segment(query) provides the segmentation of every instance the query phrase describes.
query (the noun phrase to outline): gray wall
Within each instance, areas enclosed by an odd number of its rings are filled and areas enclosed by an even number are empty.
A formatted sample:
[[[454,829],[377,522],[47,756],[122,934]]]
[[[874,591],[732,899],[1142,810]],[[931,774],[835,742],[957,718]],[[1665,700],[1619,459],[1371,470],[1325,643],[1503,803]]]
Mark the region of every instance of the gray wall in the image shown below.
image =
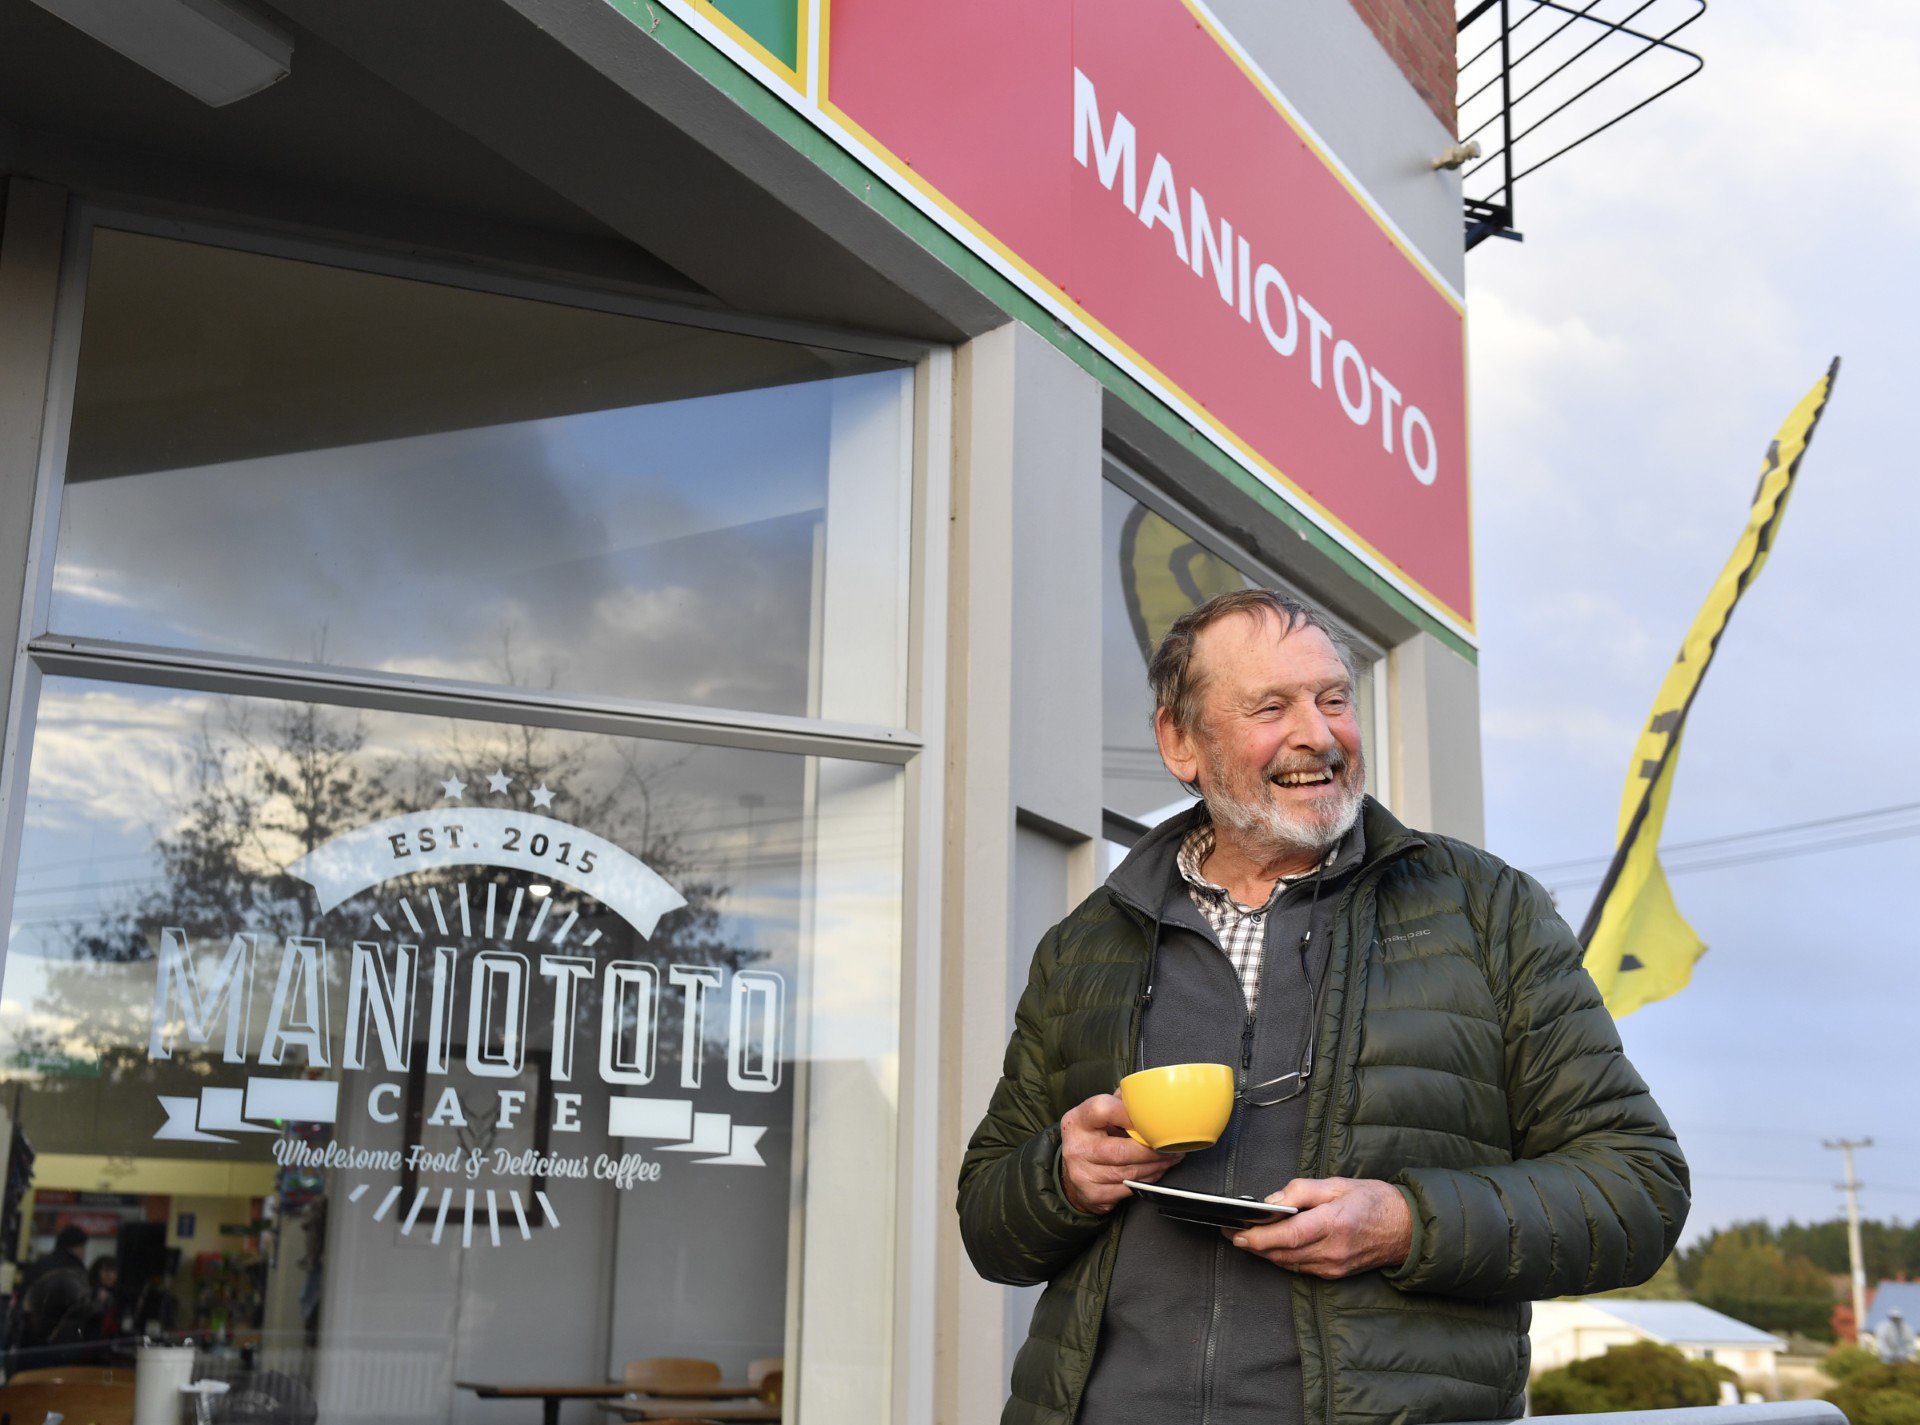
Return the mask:
[[[964,1143],[997,1082],[1014,1004],[1038,936],[1090,889],[1100,820],[1099,517],[1102,430],[1100,385],[1035,333],[1015,323],[961,346],[957,357],[949,618],[947,796],[943,934],[942,1042],[957,1047],[943,1056],[940,1178],[953,1182]],[[983,1283],[965,1261],[952,1214],[940,1215],[937,1260],[941,1356],[936,1385],[942,1418],[969,1421],[995,1419],[1033,1295]]]
[[[1433,170],[1431,161],[1454,142],[1453,136],[1427,106],[1351,4],[1338,0],[1212,0],[1212,9],[1317,134],[1418,249],[1457,290],[1465,288],[1461,184],[1457,173]]]
[[[1392,760],[1395,810],[1405,823],[1483,845],[1484,813],[1477,667],[1428,634],[1417,634],[1390,650],[1388,661],[1389,689],[1394,708]]]

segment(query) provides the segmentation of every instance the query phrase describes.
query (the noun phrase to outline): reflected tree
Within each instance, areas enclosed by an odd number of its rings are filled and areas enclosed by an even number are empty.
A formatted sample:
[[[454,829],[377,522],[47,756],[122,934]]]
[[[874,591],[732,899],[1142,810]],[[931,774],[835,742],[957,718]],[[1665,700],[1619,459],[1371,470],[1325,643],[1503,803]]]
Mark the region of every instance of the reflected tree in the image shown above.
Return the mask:
[[[119,903],[103,905],[69,926],[62,953],[46,962],[32,1017],[14,1035],[18,1063],[97,1055],[105,1078],[163,1084],[184,1074],[203,1082],[215,1064],[193,1051],[156,1064],[147,1060],[150,1002],[103,990],[102,967],[150,961],[163,926],[181,930],[203,954],[216,952],[239,929],[258,933],[264,947],[294,936],[320,937],[335,945],[374,934],[372,917],[395,891],[423,896],[430,887],[450,902],[460,883],[525,884],[525,873],[482,866],[424,872],[362,894],[321,915],[308,885],[286,867],[338,836],[390,815],[444,803],[443,781],[505,775],[505,802],[595,832],[625,847],[676,887],[687,903],[663,918],[648,941],[584,894],[556,884],[555,912],[576,912],[601,933],[597,955],[739,970],[764,955],[730,932],[724,909],[732,889],[688,832],[688,810],[663,790],[688,754],[523,726],[449,722],[436,747],[383,757],[372,751],[362,715],[314,704],[251,704],[234,701],[204,718],[174,770],[170,812],[156,819],[152,874]],[[677,1073],[681,1042],[678,1004],[662,1005],[660,1074]],[[597,989],[587,988],[575,1001],[579,1028],[598,1023]],[[329,956],[328,972],[343,989],[345,956]],[[551,803],[535,808],[535,788],[549,789]],[[329,995],[337,1014],[345,996]]]

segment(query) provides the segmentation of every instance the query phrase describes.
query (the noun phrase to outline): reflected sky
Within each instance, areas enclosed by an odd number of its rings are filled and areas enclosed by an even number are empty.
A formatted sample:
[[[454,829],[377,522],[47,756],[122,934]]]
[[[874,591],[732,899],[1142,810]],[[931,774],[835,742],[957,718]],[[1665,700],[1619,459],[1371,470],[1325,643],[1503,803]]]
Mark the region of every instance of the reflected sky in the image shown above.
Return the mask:
[[[808,713],[811,626],[836,410],[901,412],[861,397],[904,381],[888,372],[202,466],[81,481],[65,491],[50,620],[55,632],[400,672],[795,714]],[[866,472],[891,483],[897,471]]]

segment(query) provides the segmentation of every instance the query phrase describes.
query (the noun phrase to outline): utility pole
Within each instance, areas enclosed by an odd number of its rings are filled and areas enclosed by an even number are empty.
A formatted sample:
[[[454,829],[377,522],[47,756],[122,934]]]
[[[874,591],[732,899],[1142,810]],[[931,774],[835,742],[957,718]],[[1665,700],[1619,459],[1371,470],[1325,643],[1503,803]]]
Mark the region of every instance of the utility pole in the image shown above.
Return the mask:
[[[1873,1147],[1873,1141],[1870,1137],[1859,1140],[1823,1140],[1826,1149],[1843,1151],[1847,1181],[1836,1186],[1847,1194],[1848,1234],[1853,1306],[1857,1342],[1864,1328],[1866,1316],[1865,1294],[1866,1290],[1858,1205],[1858,1191],[1862,1185],[1857,1179],[1854,1163],[1854,1149]]]

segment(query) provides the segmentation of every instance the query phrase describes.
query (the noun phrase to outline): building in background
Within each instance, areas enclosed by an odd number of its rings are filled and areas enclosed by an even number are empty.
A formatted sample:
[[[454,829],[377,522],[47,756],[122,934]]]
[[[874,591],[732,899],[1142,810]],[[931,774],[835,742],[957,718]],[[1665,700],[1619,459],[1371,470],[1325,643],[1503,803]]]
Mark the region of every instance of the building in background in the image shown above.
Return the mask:
[[[1910,1361],[1916,1358],[1915,1333],[1920,1330],[1920,1283],[1900,1280],[1881,1280],[1871,1294],[1866,1318],[1859,1336],[1860,1343],[1875,1350],[1884,1361]]]
[[[741,1387],[781,1369],[775,1417],[804,1422],[992,1419],[1031,1298],[972,1276],[950,1213],[959,1153],[992,1085],[1031,947],[1145,827],[1186,803],[1151,750],[1144,655],[1177,612],[1242,581],[1287,587],[1325,604],[1359,650],[1371,788],[1410,823],[1476,839],[1481,829],[1458,178],[1433,164],[1452,142],[1452,6],[1431,1],[927,5],[891,0],[151,0],[114,19],[71,0],[0,0],[0,624],[19,633],[0,667],[0,905],[10,917],[0,998],[0,1101],[15,1133],[4,1256],[24,1263],[70,1222],[123,1267],[97,1336],[192,1336],[213,1371],[331,1421],[528,1421],[541,1406],[470,1387],[600,1382],[649,1357],[700,1357]],[[601,1417],[582,1399],[553,1407],[571,1425]]]
[[[1781,1338],[1693,1302],[1594,1298],[1534,1303],[1531,1333],[1533,1375],[1563,1367],[1576,1361],[1597,1357],[1613,1347],[1645,1342],[1672,1347],[1690,1359],[1708,1361],[1726,1367],[1739,1376],[1744,1389],[1775,1399],[1780,1393],[1778,1358],[1786,1348]]]

